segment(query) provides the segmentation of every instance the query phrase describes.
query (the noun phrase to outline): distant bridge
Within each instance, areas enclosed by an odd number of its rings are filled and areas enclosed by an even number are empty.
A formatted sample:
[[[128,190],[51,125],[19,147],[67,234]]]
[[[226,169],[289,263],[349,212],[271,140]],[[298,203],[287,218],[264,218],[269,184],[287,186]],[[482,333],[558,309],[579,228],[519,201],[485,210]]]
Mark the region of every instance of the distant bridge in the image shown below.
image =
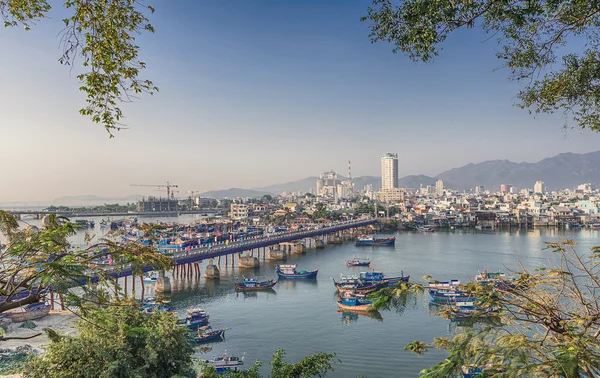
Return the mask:
[[[18,216],[25,215],[41,216],[54,214],[69,217],[117,217],[128,216],[151,217],[176,216],[186,214],[214,214],[217,212],[210,210],[173,211],[169,212],[91,212],[69,211],[59,211],[37,210],[4,210],[10,213]]]

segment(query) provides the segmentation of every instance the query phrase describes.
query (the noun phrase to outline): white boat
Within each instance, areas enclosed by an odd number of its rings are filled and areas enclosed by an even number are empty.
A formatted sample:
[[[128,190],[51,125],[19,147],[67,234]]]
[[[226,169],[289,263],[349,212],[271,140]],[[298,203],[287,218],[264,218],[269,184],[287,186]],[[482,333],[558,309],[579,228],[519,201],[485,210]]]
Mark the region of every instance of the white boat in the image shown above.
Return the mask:
[[[156,272],[148,272],[150,273],[145,273],[143,278],[143,282],[148,283],[154,283],[156,282],[158,277],[157,276]]]

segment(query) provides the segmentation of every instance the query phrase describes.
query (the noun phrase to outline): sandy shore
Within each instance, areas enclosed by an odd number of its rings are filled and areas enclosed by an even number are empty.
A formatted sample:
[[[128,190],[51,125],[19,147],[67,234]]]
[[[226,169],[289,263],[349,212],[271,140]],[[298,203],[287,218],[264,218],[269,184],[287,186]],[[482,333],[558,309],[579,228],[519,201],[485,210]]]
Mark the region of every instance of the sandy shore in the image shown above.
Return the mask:
[[[25,337],[34,335],[38,333],[43,333],[30,339],[20,340],[17,339],[0,341],[0,348],[4,348],[13,349],[19,346],[28,345],[37,350],[42,351],[42,347],[50,342],[46,334],[43,330],[45,328],[50,328],[60,333],[68,335],[75,335],[77,332],[75,328],[75,322],[79,318],[70,311],[52,310],[49,315],[37,320],[32,321],[38,326],[34,329],[22,328],[18,328],[22,323],[13,323],[9,325],[7,332],[6,337]]]

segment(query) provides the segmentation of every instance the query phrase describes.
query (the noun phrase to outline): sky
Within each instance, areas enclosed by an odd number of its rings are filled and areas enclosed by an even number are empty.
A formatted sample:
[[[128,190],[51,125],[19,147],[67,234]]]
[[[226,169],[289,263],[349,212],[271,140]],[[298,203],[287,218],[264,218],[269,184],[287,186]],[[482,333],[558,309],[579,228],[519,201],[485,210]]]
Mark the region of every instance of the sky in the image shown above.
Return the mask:
[[[150,18],[157,32],[138,37],[142,58],[149,66],[142,74],[161,88],[159,93],[122,106],[127,127],[110,140],[103,128],[77,113],[84,103],[74,69],[60,65],[59,34],[65,12],[56,0],[55,9],[29,32],[17,27],[0,29],[0,111],[0,171],[3,183],[0,188],[0,202],[52,200],[57,197],[75,195],[123,196],[132,194],[159,195],[153,188],[133,187],[129,184],[163,184],[168,181],[179,185],[180,196],[189,190],[203,191],[235,187],[250,188],[296,180],[332,169],[346,175],[348,159],[352,161],[353,176],[380,175],[380,156],[387,152],[399,153],[400,176],[415,174],[435,175],[448,169],[492,159],[535,162],[562,152],[584,153],[598,150],[600,134],[575,130],[564,131],[562,116],[534,116],[512,105],[521,86],[509,80],[509,74],[495,57],[496,44],[480,31],[461,32],[451,35],[433,64],[414,63],[403,54],[393,54],[388,43],[370,43],[368,24],[360,22],[370,2],[343,0],[274,1],[158,0],[150,2],[157,10]]]

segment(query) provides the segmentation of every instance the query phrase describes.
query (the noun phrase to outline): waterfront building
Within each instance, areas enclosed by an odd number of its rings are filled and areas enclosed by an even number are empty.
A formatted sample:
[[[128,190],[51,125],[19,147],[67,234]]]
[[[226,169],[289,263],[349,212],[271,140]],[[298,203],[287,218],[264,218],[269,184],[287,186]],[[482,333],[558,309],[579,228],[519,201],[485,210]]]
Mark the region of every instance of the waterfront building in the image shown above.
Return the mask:
[[[249,207],[247,204],[233,203],[231,205],[230,212],[231,210],[230,217],[233,219],[239,220],[248,218],[249,214]]]
[[[545,193],[545,186],[543,181],[536,181],[536,183],[534,185],[534,193],[538,193],[542,194]]]
[[[398,154],[386,153],[381,159],[382,185],[382,190],[387,189],[399,188],[398,181]]]
[[[404,192],[402,189],[398,188],[392,188],[388,189],[382,189],[379,194],[379,198],[381,202],[388,203],[392,203],[403,202],[404,200]]]
[[[136,203],[136,210],[139,212],[174,212],[178,211],[178,200],[166,198],[149,196],[151,197],[143,198]]]
[[[435,192],[437,196],[442,196],[444,193],[444,184],[443,180],[440,179],[436,181],[435,186]]]

